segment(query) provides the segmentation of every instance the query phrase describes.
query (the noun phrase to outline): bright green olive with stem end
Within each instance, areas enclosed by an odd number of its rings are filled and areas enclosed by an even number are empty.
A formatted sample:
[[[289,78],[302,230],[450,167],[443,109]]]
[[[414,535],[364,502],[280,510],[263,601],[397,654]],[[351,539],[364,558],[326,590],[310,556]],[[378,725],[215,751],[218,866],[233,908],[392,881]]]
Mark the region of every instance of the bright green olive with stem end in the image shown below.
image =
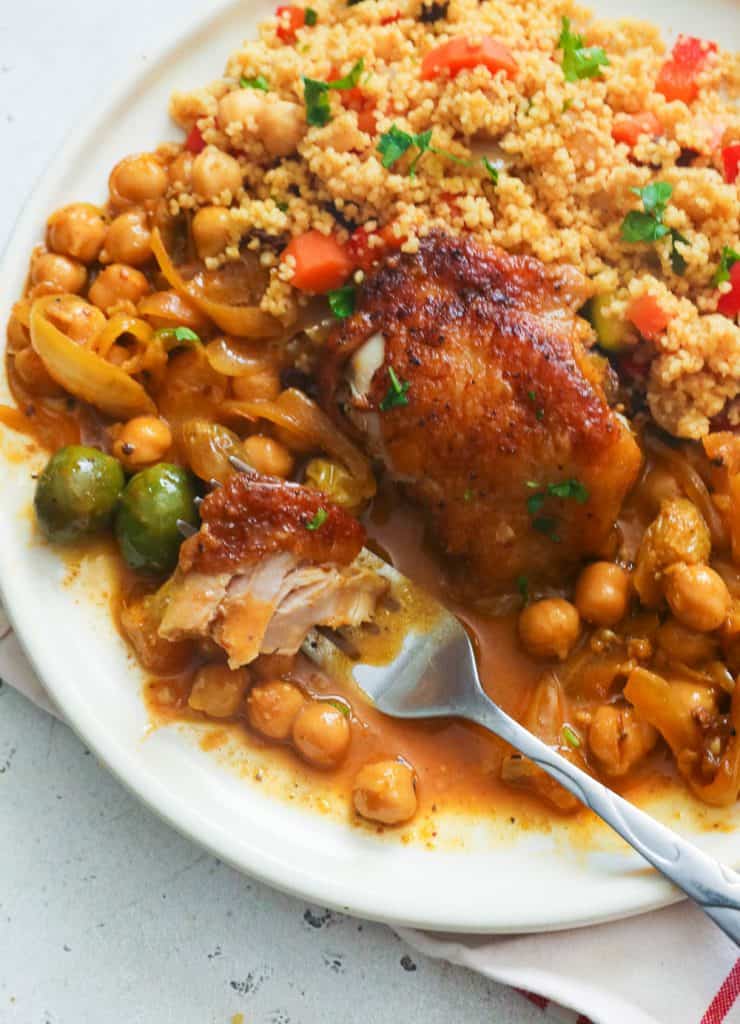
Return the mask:
[[[117,541],[125,561],[132,569],[155,573],[170,572],[176,566],[182,536],[178,527],[178,519],[195,527],[199,524],[195,499],[197,495],[194,478],[187,470],[173,464],[159,463],[136,474],[128,483],[121,498],[115,524]]]
[[[70,445],[60,449],[52,456],[38,479],[34,500],[37,521],[46,537],[55,543],[69,543],[104,531],[111,526],[116,506],[125,483],[123,468],[116,459],[95,448],[79,445]]]

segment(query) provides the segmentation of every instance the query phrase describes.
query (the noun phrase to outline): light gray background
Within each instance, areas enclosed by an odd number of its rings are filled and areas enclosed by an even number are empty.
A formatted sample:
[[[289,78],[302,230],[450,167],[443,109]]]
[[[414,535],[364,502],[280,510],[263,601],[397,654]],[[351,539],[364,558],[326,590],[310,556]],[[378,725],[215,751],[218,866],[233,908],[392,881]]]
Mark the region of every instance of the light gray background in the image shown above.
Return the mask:
[[[230,1024],[233,1014],[244,1013],[244,1024],[397,1024],[542,1024],[542,1013],[514,993],[468,972],[415,955],[389,929],[324,912],[242,877],[179,836],[142,807],[101,768],[73,734],[6,687],[0,685],[0,1024]],[[65,138],[111,81],[139,65],[159,42],[199,12],[195,0],[125,0],[103,4],[80,0],[0,0],[0,248],[4,247],[19,210],[38,177]]]

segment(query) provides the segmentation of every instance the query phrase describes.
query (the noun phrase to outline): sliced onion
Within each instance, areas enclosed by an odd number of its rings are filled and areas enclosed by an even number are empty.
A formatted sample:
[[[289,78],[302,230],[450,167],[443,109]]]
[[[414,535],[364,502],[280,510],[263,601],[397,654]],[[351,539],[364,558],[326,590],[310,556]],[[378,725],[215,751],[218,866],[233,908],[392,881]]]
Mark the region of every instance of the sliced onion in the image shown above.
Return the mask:
[[[57,300],[57,296],[46,296],[35,301],[31,307],[30,324],[32,346],[42,360],[51,377],[69,393],[117,419],[128,419],[138,415],[156,413],[156,408],[151,398],[140,384],[122,370],[95,353],[78,345],[48,320],[47,311],[50,304]]]
[[[119,313],[114,315],[106,324],[100,333],[95,337],[93,347],[95,352],[103,358],[107,357],[114,343],[124,334],[130,334],[143,344],[148,343],[153,334],[151,326],[143,320],[138,318]]]
[[[242,377],[263,370],[266,364],[264,347],[260,352],[256,351],[256,347],[246,342],[225,337],[219,337],[206,345],[205,352],[211,367],[219,373],[231,377]]]
[[[184,297],[172,289],[150,293],[138,303],[138,313],[147,319],[154,327],[185,326],[197,331],[207,326],[209,321],[191,299]]]
[[[263,401],[226,401],[221,408],[221,412],[251,420],[264,419],[276,424],[342,462],[358,483],[358,493],[363,501],[375,495],[376,485],[368,460],[353,443],[342,434],[337,427],[313,401],[297,389],[286,389],[275,402]]]
[[[247,306],[231,305],[209,299],[197,285],[192,282],[186,282],[175,267],[164,246],[159,229],[155,227],[152,232],[152,249],[162,273],[170,285],[184,298],[189,299],[221,329],[239,337],[267,338],[279,336],[285,330],[278,320],[255,306]]]

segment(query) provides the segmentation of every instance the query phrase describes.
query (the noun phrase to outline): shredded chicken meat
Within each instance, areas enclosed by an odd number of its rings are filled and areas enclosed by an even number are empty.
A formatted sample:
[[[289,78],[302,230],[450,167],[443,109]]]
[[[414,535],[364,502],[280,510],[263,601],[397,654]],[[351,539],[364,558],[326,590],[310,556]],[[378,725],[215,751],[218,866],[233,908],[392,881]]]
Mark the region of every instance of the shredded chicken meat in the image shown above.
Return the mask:
[[[387,583],[356,561],[364,542],[364,529],[356,520],[316,491],[277,479],[249,474],[236,474],[206,498],[201,507],[202,528],[182,545],[177,571],[164,586],[164,611],[158,633],[168,641],[189,637],[210,637],[226,651],[232,669],[249,663],[262,653],[295,654],[311,628],[318,625],[334,628],[357,625],[371,618]]]

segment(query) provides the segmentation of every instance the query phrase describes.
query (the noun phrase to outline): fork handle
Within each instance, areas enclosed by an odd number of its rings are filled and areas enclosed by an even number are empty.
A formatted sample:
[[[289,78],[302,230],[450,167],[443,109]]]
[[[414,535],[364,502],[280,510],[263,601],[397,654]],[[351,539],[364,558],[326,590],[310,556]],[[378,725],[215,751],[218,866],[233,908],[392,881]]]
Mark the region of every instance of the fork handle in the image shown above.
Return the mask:
[[[467,707],[463,714],[501,737],[539,766],[592,810],[653,866],[697,903],[734,943],[740,947],[740,875],[700,850],[694,845],[621,797],[569,761],[531,733],[504,712],[481,691],[474,708]]]

